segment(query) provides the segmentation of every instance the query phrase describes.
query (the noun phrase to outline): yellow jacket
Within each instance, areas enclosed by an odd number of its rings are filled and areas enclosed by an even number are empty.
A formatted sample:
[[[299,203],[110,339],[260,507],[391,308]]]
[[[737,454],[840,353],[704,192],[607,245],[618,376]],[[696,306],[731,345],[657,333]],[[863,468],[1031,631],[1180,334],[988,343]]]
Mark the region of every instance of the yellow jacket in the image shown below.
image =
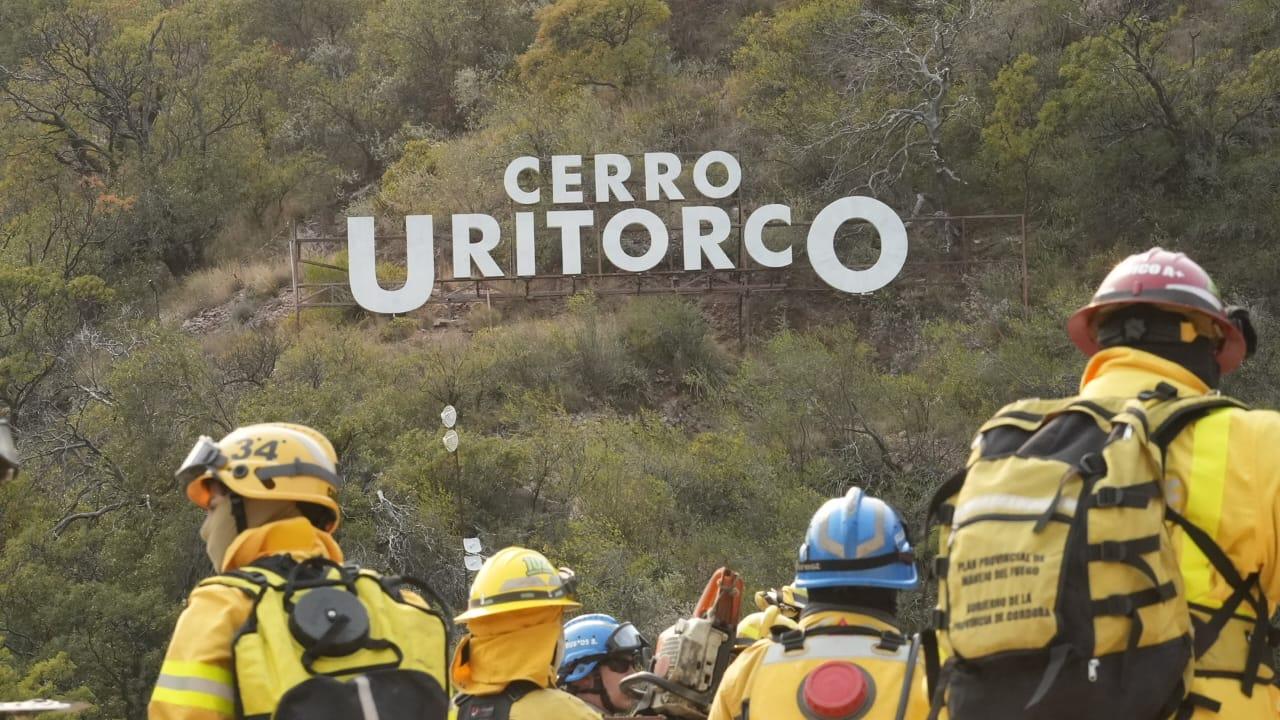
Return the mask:
[[[511,707],[510,720],[600,720],[602,714],[581,699],[554,688],[563,640],[563,607],[540,607],[476,618],[467,623],[468,631],[455,649],[450,676],[460,693],[480,698],[501,693],[512,683],[523,680],[539,687],[520,698]]]
[[[869,713],[858,716],[864,720],[894,720],[908,669],[909,644],[890,651],[877,647],[879,637],[858,635],[815,635],[806,638],[803,649],[787,652],[782,644],[766,638],[746,649],[728,668],[711,706],[708,720],[737,720],[744,716],[744,705],[748,707],[749,720],[805,720],[797,699],[806,674],[824,662],[842,660],[855,663],[870,676],[875,689]],[[822,611],[803,616],[799,624],[803,630],[846,625],[898,633],[896,625],[870,615],[839,611]],[[924,720],[928,715],[929,707],[922,651],[909,675],[914,688],[908,694],[906,720]]]
[[[1280,591],[1280,465],[1280,412],[1231,410],[1214,411],[1183,431],[1168,449],[1165,493],[1170,505],[1211,534],[1243,577],[1257,572],[1271,615]],[[1174,385],[1182,396],[1208,393],[1209,388],[1189,370],[1154,355],[1129,348],[1118,347],[1100,351],[1091,358],[1081,382],[1081,397],[1132,397],[1162,381]],[[1280,711],[1280,690],[1264,681],[1272,675],[1266,666],[1261,671],[1264,679],[1247,698],[1238,679],[1197,677],[1191,691],[1223,703],[1217,715],[1199,709],[1193,718],[1228,720],[1275,719]],[[1174,539],[1192,612],[1204,619],[1230,595],[1231,589],[1192,542],[1176,529]],[[1229,622],[1216,643],[1197,663],[1197,672],[1240,672],[1244,669],[1246,646],[1245,634],[1252,630],[1252,623],[1240,620]],[[1237,614],[1251,613],[1245,605]]]
[[[529,693],[513,704],[509,718],[513,720],[600,720],[601,714],[579,698],[563,691],[552,688],[542,688]]]
[[[187,605],[179,618],[148,708],[148,720],[227,720],[235,717],[235,699],[231,650],[233,638],[252,612],[252,599],[236,588],[219,585],[206,585],[195,589],[188,598]],[[322,555],[340,564],[344,560],[341,550],[329,534],[316,529],[305,518],[295,518],[266,524],[241,533],[227,551],[222,570],[230,571],[271,555],[288,554],[299,560]]]

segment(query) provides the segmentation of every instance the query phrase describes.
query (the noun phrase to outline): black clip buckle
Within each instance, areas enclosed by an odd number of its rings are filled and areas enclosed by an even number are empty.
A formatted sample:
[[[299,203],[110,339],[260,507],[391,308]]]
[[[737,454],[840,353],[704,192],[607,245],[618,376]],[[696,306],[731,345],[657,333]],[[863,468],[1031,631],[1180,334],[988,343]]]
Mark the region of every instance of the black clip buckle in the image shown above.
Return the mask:
[[[1104,605],[1107,609],[1107,615],[1126,616],[1131,615],[1135,608],[1133,600],[1129,595],[1112,595],[1105,599]]]
[[[1106,508],[1116,507],[1122,504],[1123,494],[1119,488],[1109,487],[1104,487],[1097,490],[1093,497],[1093,503],[1095,507]]]
[[[1127,555],[1127,549],[1123,543],[1115,541],[1105,541],[1097,545],[1099,549],[1099,560],[1106,562],[1119,562],[1124,560]]]

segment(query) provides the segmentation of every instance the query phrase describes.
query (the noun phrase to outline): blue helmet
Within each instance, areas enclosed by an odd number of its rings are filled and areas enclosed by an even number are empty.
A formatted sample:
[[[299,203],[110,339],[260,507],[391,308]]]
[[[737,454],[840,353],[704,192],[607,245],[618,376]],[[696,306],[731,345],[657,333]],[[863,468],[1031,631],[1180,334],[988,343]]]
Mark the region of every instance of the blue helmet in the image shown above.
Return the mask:
[[[859,487],[852,487],[843,498],[829,499],[814,515],[809,525],[804,542],[800,548],[795,583],[796,588],[869,587],[912,591],[919,586],[919,577],[905,526],[897,512],[885,502],[867,495]]]
[[[649,644],[630,622],[621,623],[611,616],[604,614],[587,614],[570,619],[564,626],[565,651],[558,673],[559,684],[572,683],[587,677],[595,670],[599,662],[610,657],[640,656],[644,658]]]

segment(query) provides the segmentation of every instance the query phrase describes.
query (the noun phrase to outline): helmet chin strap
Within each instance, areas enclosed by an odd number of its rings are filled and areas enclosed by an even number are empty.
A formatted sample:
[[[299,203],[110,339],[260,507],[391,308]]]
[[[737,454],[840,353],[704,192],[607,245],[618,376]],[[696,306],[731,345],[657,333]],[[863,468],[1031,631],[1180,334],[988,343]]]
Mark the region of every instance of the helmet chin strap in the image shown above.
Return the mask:
[[[606,688],[600,671],[602,659],[591,672],[589,676],[591,679],[592,683],[586,690],[586,692],[595,694],[599,697],[605,711],[611,715],[616,715],[620,714],[624,711],[614,705]]]
[[[247,515],[244,503],[244,498],[238,494],[234,493],[230,493],[229,498],[232,512],[236,525],[237,534],[242,533],[248,529]]]

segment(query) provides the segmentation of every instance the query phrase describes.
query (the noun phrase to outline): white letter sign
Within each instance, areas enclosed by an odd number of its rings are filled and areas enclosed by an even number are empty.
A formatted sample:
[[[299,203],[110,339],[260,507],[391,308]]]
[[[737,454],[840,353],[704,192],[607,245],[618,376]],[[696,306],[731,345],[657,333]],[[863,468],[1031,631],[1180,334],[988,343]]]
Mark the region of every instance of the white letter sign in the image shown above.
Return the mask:
[[[376,276],[375,225],[373,217],[348,217],[348,250],[349,282],[353,297],[360,306],[377,313],[394,314],[406,313],[423,305],[429,299],[434,283],[433,221],[431,216],[415,215],[406,217],[406,254],[407,274],[404,286],[394,291],[383,290]]]
[[[872,198],[859,196],[842,198],[830,204],[815,217],[807,237],[807,250],[812,267],[822,280],[835,289],[854,294],[870,293],[886,285],[896,277],[904,265],[907,256],[908,244],[906,229],[900,218],[885,204]],[[881,247],[880,257],[872,267],[865,270],[852,270],[842,265],[835,252],[834,243],[836,231],[846,222],[855,219],[864,220],[872,225],[879,234]]]
[[[540,155],[515,157],[501,175],[509,203],[485,193],[470,192],[491,207],[507,207],[489,214],[465,213],[451,215],[452,278],[481,300],[508,300],[518,296],[519,287],[527,299],[561,296],[559,291],[533,291],[533,282],[582,275],[584,253],[598,269],[605,259],[621,273],[650,273],[661,264],[665,271],[674,268],[676,251],[683,253],[679,265],[685,272],[730,271],[739,294],[752,290],[753,271],[788,268],[794,263],[800,234],[790,206],[781,204],[756,205],[746,198],[741,162],[731,153],[716,149],[699,154],[665,152]],[[855,294],[871,293],[894,281],[905,265],[909,249],[905,224],[887,205],[870,197],[854,196],[831,201],[809,224],[804,248],[815,274],[834,290]],[[382,289],[376,275],[374,219],[356,216],[348,219],[349,279],[355,303],[375,313],[406,313],[429,301],[436,275],[432,216],[412,215],[405,218],[407,245],[407,282],[395,291]],[[879,254],[872,266],[861,269],[844,264],[836,250],[836,239],[846,222],[870,223],[878,235]],[[538,243],[554,243],[559,235],[559,273],[554,269],[555,246],[543,247]],[[615,275],[595,268],[584,275],[589,280]],[[694,284],[670,278],[670,287],[677,291]],[[1161,273],[1169,272],[1159,264],[1139,271]],[[711,278],[704,278],[707,291],[720,291]],[[484,283],[488,278],[508,278],[509,283]],[[763,236],[773,226],[772,247]],[[592,287],[592,283],[572,281],[573,287]],[[634,292],[646,292],[639,281]],[[451,288],[450,301],[460,296]]]

